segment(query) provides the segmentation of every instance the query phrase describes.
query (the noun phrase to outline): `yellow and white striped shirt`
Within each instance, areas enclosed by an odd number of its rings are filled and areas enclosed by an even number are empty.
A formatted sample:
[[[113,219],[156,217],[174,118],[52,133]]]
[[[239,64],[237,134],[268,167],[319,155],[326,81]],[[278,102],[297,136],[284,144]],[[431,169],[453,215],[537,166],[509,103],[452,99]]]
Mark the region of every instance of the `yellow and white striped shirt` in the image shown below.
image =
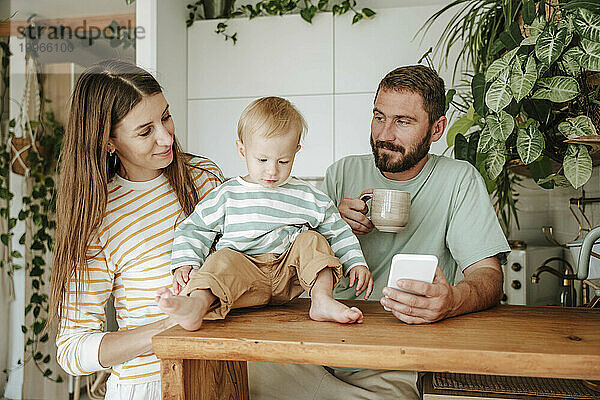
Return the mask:
[[[166,318],[155,302],[155,293],[158,288],[173,285],[170,264],[174,229],[185,217],[173,189],[164,174],[152,180],[144,182],[132,182],[117,176],[109,183],[107,208],[96,239],[89,251],[97,255],[89,261],[89,277],[84,284],[76,304],[75,289],[76,282],[72,282],[56,341],[58,346],[57,360],[66,372],[73,375],[84,375],[105,369],[98,362],[98,351],[106,320],[104,307],[110,295],[114,295],[117,321],[120,330],[128,330]],[[147,353],[112,368],[112,372],[121,384],[135,384],[153,381],[160,379],[160,362],[153,353]],[[207,159],[195,157],[190,160],[194,181],[201,199],[213,188],[223,181],[222,173],[214,163]]]

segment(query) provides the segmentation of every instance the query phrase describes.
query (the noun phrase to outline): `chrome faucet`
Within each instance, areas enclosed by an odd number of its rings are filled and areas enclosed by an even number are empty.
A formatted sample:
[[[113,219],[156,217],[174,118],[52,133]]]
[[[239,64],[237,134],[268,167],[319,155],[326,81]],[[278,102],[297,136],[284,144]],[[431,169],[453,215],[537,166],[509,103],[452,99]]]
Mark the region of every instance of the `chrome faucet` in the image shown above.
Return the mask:
[[[583,280],[587,279],[589,271],[589,263],[592,252],[593,245],[600,237],[600,225],[587,233],[583,241],[579,255],[577,266],[577,277],[579,280]]]
[[[592,249],[594,244],[600,237],[600,225],[588,232],[584,239],[581,247],[577,264],[577,279],[582,280],[582,281],[588,278],[589,270],[589,264],[590,258],[592,254]],[[595,289],[595,296],[600,296],[600,289]]]
[[[577,277],[574,273],[570,264],[565,260],[559,257],[553,257],[544,261],[534,272],[531,277],[531,282],[535,284],[539,282],[539,275],[544,272],[548,272],[556,276],[562,280],[562,287],[560,293],[560,305],[565,307],[570,306],[576,306],[576,293],[574,285],[574,281]],[[553,261],[561,261],[564,266],[564,272],[558,270],[547,265],[547,264]]]

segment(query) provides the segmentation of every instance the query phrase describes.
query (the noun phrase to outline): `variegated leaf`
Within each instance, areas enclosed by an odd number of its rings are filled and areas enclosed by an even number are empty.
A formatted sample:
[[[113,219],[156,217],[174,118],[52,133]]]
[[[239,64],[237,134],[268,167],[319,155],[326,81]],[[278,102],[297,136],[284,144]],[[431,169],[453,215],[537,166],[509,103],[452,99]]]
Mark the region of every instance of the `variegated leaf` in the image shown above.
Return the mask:
[[[569,181],[562,175],[558,174],[551,174],[551,175],[536,182],[540,186],[548,182],[553,182],[555,186],[562,187],[571,187],[571,185]]]
[[[497,113],[511,103],[512,93],[509,84],[509,71],[507,68],[492,84],[486,94],[485,102],[489,109]]]
[[[546,21],[544,17],[540,16],[538,16],[533,22],[531,25],[524,25],[525,29],[529,31],[529,37],[537,39],[538,36],[542,33],[545,28],[546,24]],[[536,44],[534,43],[536,42],[532,43],[530,44]],[[523,44],[523,42],[520,43]]]
[[[580,48],[575,46],[564,53],[561,58],[560,62],[563,70],[567,73],[572,76],[577,76],[581,72],[581,68],[577,60],[580,60],[582,55],[584,54]]]
[[[480,135],[480,136],[478,144],[477,152],[482,153],[486,153],[490,150],[495,146],[494,141],[494,139],[488,126],[486,125],[482,131]]]
[[[543,63],[549,66],[556,61],[566,46],[566,42],[568,35],[568,29],[566,24],[559,24],[557,25],[548,25],[544,31],[539,36],[536,42],[535,49],[536,57]]]
[[[515,123],[514,118],[509,114],[502,110],[496,115],[491,114],[486,117],[486,126],[489,127],[490,132],[493,138],[498,141],[504,143],[510,135],[514,129]]]
[[[529,164],[537,159],[541,155],[545,145],[544,137],[535,124],[531,124],[525,129],[519,129],[517,140],[517,151],[523,163]]]
[[[600,42],[600,15],[594,13],[586,9],[580,8],[575,14],[575,18],[573,19],[573,23],[576,30],[582,38],[588,39],[595,42]]]
[[[487,154],[485,161],[485,169],[490,179],[495,180],[499,176],[503,169],[506,161],[505,150],[504,144],[501,146],[494,146]]]
[[[528,56],[525,71],[523,73],[520,62],[514,62],[512,68],[510,79],[510,84],[511,90],[516,101],[519,102],[532,90],[537,79],[537,69],[535,60],[533,56]]]
[[[529,36],[527,37],[521,41],[520,45],[522,46],[531,45],[535,45],[537,41],[537,36]]]
[[[584,185],[589,179],[592,173],[592,161],[587,148],[583,145],[579,145],[569,144],[563,163],[563,167],[565,176],[574,188],[577,189]]]
[[[592,120],[586,115],[581,115],[574,118],[567,118],[566,121],[562,122],[558,125],[558,130],[565,136],[569,138],[574,138],[582,136],[587,136],[596,135],[596,129],[593,124]]]
[[[493,80],[509,68],[509,64],[504,58],[499,58],[490,65],[485,73],[485,79],[487,83]]]
[[[490,65],[485,73],[485,79],[487,83],[493,80],[508,69],[510,68],[510,64],[516,53],[519,49],[519,46],[503,55],[502,57],[496,60]]]
[[[600,43],[592,42],[588,40],[584,39],[580,42],[583,53],[580,59],[580,65],[585,69],[592,71],[600,71]]]
[[[532,99],[545,99],[557,103],[565,102],[571,100],[579,95],[580,91],[577,80],[571,77],[559,76],[546,78],[539,79],[537,83],[540,88],[533,94]]]

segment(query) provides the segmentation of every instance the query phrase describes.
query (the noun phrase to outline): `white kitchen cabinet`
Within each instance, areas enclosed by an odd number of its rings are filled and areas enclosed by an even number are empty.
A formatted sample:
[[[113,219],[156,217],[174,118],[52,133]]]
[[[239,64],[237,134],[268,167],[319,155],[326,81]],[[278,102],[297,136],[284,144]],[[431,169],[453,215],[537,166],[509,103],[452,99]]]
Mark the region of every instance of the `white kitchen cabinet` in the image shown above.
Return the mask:
[[[331,94],[333,90],[333,17],[331,13],[316,15],[312,24],[308,24],[298,15],[289,15],[281,17],[258,17],[252,20],[241,18],[228,21],[230,34],[238,33],[237,45],[232,45],[231,41],[225,42],[222,35],[214,33],[218,20],[196,21],[188,31],[188,99],[247,97],[256,97],[275,94],[290,96],[320,94]]]
[[[370,126],[372,117],[373,103],[375,92],[364,94],[347,94],[335,96],[335,159],[337,160],[351,154],[363,154],[371,152],[369,141],[370,139]]]
[[[351,24],[352,14],[336,17],[334,21],[335,53],[335,93],[357,93],[374,92],[382,77],[390,71],[399,66],[417,64],[422,55],[439,39],[445,24],[439,23],[432,27],[425,37],[420,34],[415,38],[415,34],[429,17],[440,9],[440,5],[431,5],[420,7],[405,7],[376,9],[377,14],[372,20]],[[443,68],[440,72],[448,86],[451,81],[453,64],[449,69]]]
[[[254,98],[234,99],[189,100],[188,112],[189,117],[188,134],[188,146],[187,151],[208,157],[217,163],[227,177],[246,173],[246,166],[238,157],[235,145],[237,138],[237,122],[242,111]],[[333,161],[333,96],[328,95],[308,96],[285,97],[294,104],[303,115],[307,122],[309,129],[301,149],[297,155],[292,174],[298,176],[323,176],[326,169]]]

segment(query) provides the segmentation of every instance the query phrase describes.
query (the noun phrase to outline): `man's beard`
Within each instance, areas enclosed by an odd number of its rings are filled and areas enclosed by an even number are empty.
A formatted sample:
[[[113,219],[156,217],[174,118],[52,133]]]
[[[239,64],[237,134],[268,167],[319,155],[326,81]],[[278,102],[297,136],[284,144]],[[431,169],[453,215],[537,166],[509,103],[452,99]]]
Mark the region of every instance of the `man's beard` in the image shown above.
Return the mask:
[[[408,151],[402,146],[396,145],[389,142],[381,141],[374,142],[372,134],[370,142],[376,165],[381,172],[397,173],[406,171],[412,168],[427,155],[430,149],[430,145],[429,141],[431,137],[431,130],[420,143]],[[394,158],[399,154],[392,154],[387,152],[383,152],[379,149],[386,149],[394,151],[403,155],[398,159]]]

